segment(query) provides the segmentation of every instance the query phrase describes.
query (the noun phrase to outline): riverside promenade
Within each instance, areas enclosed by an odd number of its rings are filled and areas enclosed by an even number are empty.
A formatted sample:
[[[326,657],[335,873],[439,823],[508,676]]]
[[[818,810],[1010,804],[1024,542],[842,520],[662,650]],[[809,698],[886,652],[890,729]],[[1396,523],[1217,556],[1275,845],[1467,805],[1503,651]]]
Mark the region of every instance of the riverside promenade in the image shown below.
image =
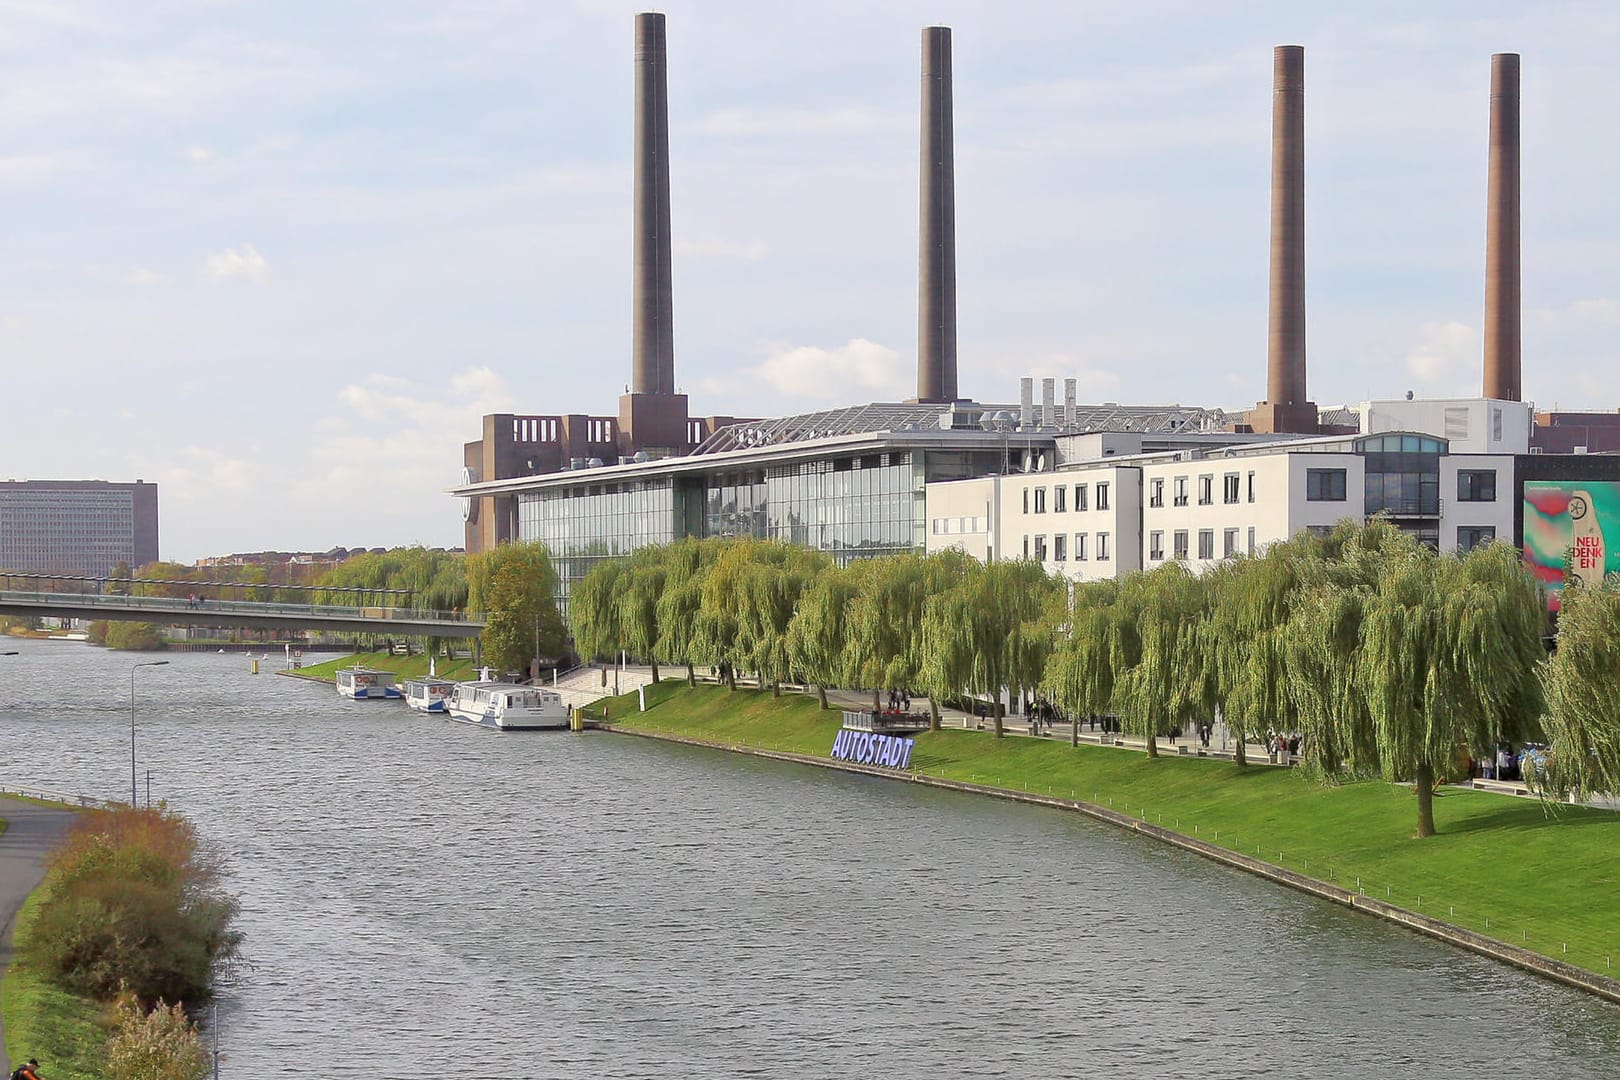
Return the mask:
[[[46,855],[65,836],[77,817],[76,811],[41,804],[8,796],[0,796],[0,818],[8,824],[0,839],[0,978],[12,960],[12,942],[16,915],[22,904],[43,879]],[[0,1048],[4,1048],[5,1032],[0,1020]],[[27,1047],[18,1049],[26,1057]]]

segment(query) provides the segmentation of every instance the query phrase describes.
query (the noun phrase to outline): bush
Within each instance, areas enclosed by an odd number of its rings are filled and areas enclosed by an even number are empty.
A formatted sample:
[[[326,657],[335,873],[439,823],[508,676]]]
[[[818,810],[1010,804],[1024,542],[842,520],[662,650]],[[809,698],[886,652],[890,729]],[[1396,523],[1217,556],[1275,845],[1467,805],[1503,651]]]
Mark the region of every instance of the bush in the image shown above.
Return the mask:
[[[158,627],[153,624],[141,622],[120,622],[110,623],[106,631],[105,642],[108,647],[117,650],[142,651],[154,651],[164,648],[164,640]]]
[[[133,996],[125,994],[117,1001],[114,1030],[107,1043],[107,1077],[111,1080],[201,1080],[209,1072],[209,1058],[196,1028],[179,1005],[167,1006],[160,999],[150,1011],[143,1009]]]
[[[242,936],[231,928],[238,904],[219,887],[223,873],[221,863],[200,848],[192,825],[164,808],[103,811],[81,822],[50,859],[34,931],[27,944],[27,958],[60,987],[106,1000],[126,988],[139,1002],[170,1001],[197,1004],[209,998],[215,971],[235,958]]]

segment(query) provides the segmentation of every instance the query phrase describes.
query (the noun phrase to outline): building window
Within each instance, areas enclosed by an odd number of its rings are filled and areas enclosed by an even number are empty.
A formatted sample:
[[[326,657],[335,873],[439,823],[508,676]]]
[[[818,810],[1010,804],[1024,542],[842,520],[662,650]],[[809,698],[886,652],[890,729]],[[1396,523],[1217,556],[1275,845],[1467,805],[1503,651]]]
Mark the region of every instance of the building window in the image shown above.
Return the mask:
[[[1333,526],[1327,525],[1310,525],[1306,527],[1309,535],[1317,539],[1325,539],[1329,537],[1333,530]]]
[[[1027,486],[1022,492],[1023,512],[1026,516],[1031,510],[1031,494],[1030,490]]]
[[[1247,530],[1247,554],[1254,555],[1256,550],[1256,527],[1250,526]]]
[[[1173,506],[1183,507],[1188,505],[1188,478],[1184,476],[1178,476],[1173,479]]]
[[[1213,501],[1213,475],[1201,475],[1198,479],[1198,488],[1199,494],[1198,501],[1199,505],[1211,505]]]
[[[1346,501],[1346,469],[1306,469],[1306,501]]]
[[[1031,537],[1026,534],[1023,538],[1023,559],[1028,560],[1031,555]]]
[[[1162,478],[1153,478],[1150,483],[1150,487],[1149,506],[1153,508],[1161,508],[1163,505],[1163,498],[1164,482]]]
[[[1205,560],[1214,558],[1214,531],[1210,529],[1199,530],[1198,551],[1198,557]]]
[[[1110,557],[1109,533],[1100,531],[1097,535],[1097,542],[1096,546],[1097,552],[1096,557],[1098,561],[1107,561]],[[1100,509],[1104,507],[1099,505]]]
[[[1163,544],[1163,532],[1157,530],[1150,532],[1149,547],[1149,561],[1162,561],[1164,557]]]
[[[938,535],[944,533],[944,529],[945,519],[932,519],[932,530],[933,534]]]
[[[1063,485],[1056,485],[1053,490],[1053,513],[1063,513],[1067,511],[1066,502],[1067,488]]]
[[[1034,558],[1036,562],[1047,562],[1047,543],[1046,536],[1043,534],[1034,536]]]
[[[1043,487],[1034,488],[1034,513],[1043,515],[1046,511],[1047,498],[1046,500],[1047,490]]]
[[[1109,491],[1110,485],[1106,482],[1100,482],[1096,484],[1097,508],[1100,511],[1105,511],[1109,509]],[[1104,557],[1099,554],[1099,558]]]
[[[1076,533],[1074,536],[1074,557],[1076,561],[1085,561],[1087,558],[1087,533]]]
[[[1053,559],[1057,562],[1063,562],[1067,561],[1067,535],[1060,533],[1053,536]]]
[[[1238,473],[1225,474],[1223,481],[1223,502],[1228,505],[1237,504],[1240,500],[1239,496],[1240,490],[1240,478]]]
[[[1476,526],[1474,527],[1459,527],[1457,531],[1457,546],[1460,551],[1465,553],[1480,545],[1489,543],[1495,539],[1496,532],[1494,526]]]
[[[1224,529],[1223,538],[1223,558],[1229,558],[1235,556],[1238,552],[1238,544],[1239,530],[1235,528]]]
[[[1084,484],[1078,484],[1074,486],[1074,509],[1077,511],[1084,511],[1088,510],[1088,486]]]
[[[1256,500],[1256,473],[1250,470],[1247,474],[1247,501],[1253,504]]]
[[[1172,555],[1174,559],[1185,560],[1188,556],[1189,549],[1188,542],[1189,534],[1187,530],[1176,530],[1173,534],[1173,548]]]
[[[1496,470],[1459,470],[1458,475],[1458,500],[1464,502],[1496,502]]]

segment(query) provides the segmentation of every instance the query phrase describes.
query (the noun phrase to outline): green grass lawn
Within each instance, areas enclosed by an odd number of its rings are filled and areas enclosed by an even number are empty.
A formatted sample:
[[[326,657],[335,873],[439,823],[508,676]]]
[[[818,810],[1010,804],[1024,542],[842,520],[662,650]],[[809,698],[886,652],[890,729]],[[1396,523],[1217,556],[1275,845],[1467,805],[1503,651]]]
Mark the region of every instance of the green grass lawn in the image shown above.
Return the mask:
[[[1533,799],[1448,789],[1434,800],[1439,836],[1415,840],[1416,806],[1410,787],[1369,781],[1324,785],[1295,770],[1174,756],[1151,760],[1139,751],[1091,746],[1070,747],[1065,738],[993,737],[989,732],[949,731],[921,734],[911,764],[929,775],[1096,803],[1348,888],[1362,887],[1370,895],[1602,973],[1615,974],[1610,962],[1620,960],[1620,813],[1574,807],[1548,808]],[[647,690],[648,712],[637,713],[635,694],[607,700],[609,722],[631,728],[661,731],[737,745],[827,756],[841,720],[838,710],[821,712],[814,697],[739,690],[667,681]]]
[[[427,677],[430,658],[424,655],[397,656],[384,651],[349,655],[318,664],[305,666],[294,674],[305,677],[334,681],[336,670],[357,665],[395,673],[401,679]],[[470,659],[449,659],[439,658],[435,664],[438,677],[465,681],[476,677],[477,670]]]
[[[52,1080],[97,1080],[104,1075],[102,1068],[107,1034],[102,1026],[103,1006],[91,999],[75,996],[47,983],[20,961],[13,960],[0,987],[0,1008],[3,1012],[7,1055],[13,1064],[35,1057],[41,1062],[41,1073]],[[19,910],[14,937],[20,947],[31,931],[37,905],[37,893]]]

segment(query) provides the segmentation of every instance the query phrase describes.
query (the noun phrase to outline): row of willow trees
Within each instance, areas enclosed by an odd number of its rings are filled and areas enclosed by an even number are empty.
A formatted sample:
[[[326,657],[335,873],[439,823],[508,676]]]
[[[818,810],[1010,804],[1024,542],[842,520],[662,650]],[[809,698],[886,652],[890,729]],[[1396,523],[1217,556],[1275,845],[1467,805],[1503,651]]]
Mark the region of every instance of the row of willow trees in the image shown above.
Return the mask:
[[[767,540],[685,540],[596,566],[571,592],[569,615],[576,646],[584,657],[629,653],[655,665],[714,666],[733,682],[736,669],[758,672],[763,684],[805,683],[846,688],[922,690],[932,703],[972,695],[990,700],[996,736],[1002,735],[1001,697],[1039,693],[1073,718],[1109,714],[1157,756],[1157,737],[1222,718],[1235,738],[1240,765],[1245,741],[1274,730],[1299,733],[1303,763],[1319,776],[1376,775],[1416,785],[1420,836],[1433,834],[1432,789],[1465,757],[1484,758],[1503,743],[1545,742],[1527,763],[1545,790],[1584,793],[1620,790],[1620,590],[1566,588],[1557,648],[1549,660],[1546,599],[1510,544],[1489,544],[1463,555],[1435,553],[1384,521],[1346,523],[1324,538],[1301,534],[1256,556],[1227,559],[1200,577],[1177,562],[1123,578],[1070,586],[1028,561],[983,564],[957,552],[868,559],[837,568],[823,553]]]

